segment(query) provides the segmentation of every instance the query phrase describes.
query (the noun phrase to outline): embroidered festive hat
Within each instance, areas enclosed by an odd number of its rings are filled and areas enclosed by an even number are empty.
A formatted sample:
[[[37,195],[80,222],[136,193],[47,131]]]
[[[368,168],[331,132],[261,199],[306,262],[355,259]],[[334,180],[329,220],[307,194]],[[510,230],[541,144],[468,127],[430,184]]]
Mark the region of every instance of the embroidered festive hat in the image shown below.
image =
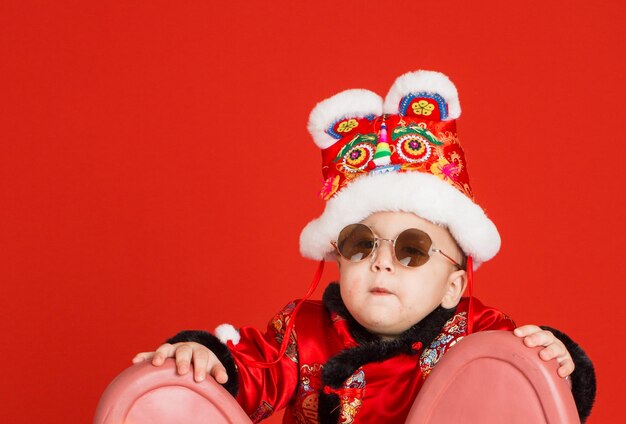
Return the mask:
[[[320,194],[327,202],[322,215],[308,224],[301,233],[300,246],[303,256],[318,260],[324,259],[333,249],[331,244],[346,225],[358,222],[379,211],[399,211],[410,212],[448,229],[466,255],[473,258],[474,268],[495,256],[500,247],[500,237],[494,224],[474,200],[463,150],[457,137],[456,121],[461,111],[456,87],[444,74],[430,71],[417,71],[403,75],[396,80],[385,99],[370,91],[359,89],[345,91],[319,103],[311,112],[308,127],[316,145],[322,149],[323,188]]]

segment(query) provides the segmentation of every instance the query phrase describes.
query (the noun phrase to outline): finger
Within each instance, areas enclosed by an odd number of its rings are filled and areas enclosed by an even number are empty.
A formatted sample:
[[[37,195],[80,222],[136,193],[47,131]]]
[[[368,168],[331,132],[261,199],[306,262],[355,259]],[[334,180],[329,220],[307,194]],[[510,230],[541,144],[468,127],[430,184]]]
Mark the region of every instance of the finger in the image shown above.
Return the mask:
[[[158,348],[154,353],[152,361],[153,365],[159,366],[163,364],[166,358],[172,357],[175,350],[174,346],[168,343],[165,343]]]
[[[193,351],[191,347],[187,344],[182,344],[177,347],[175,355],[176,357],[176,361],[177,371],[179,375],[185,375],[189,370]]]
[[[560,377],[566,377],[572,374],[575,368],[575,365],[572,359],[568,357],[564,360],[560,362],[560,366],[557,372]]]
[[[543,361],[548,361],[563,355],[563,354],[567,352],[564,352],[560,349],[558,344],[552,343],[547,346],[539,352],[539,355]]]
[[[209,364],[209,353],[208,349],[203,346],[193,350],[193,357],[194,377],[195,381],[199,382],[204,380],[206,376],[206,372]]]
[[[145,361],[150,359],[154,356],[154,352],[140,352],[142,353],[138,353],[132,360],[133,365],[134,364]]]
[[[218,363],[214,365],[210,371],[210,373],[217,382],[221,384],[225,384],[228,380],[228,376],[225,368],[222,364],[218,362]]]
[[[525,326],[521,326],[514,329],[514,334],[519,337],[525,337],[531,334],[542,331],[543,330],[539,327],[535,325],[523,325]]]
[[[532,334],[524,338],[524,342],[528,347],[543,346],[547,346],[554,343],[555,339],[554,335],[550,332],[545,330],[540,330],[540,331]]]

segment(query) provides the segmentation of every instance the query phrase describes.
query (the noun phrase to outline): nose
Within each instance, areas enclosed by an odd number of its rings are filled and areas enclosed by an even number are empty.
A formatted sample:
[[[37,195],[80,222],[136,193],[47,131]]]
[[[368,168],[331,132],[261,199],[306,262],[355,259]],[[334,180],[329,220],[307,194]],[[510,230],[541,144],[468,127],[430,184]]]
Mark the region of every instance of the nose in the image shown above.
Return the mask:
[[[379,239],[377,248],[373,253],[371,266],[371,270],[375,272],[386,271],[386,272],[395,273],[395,268],[393,252],[393,241],[385,239]]]

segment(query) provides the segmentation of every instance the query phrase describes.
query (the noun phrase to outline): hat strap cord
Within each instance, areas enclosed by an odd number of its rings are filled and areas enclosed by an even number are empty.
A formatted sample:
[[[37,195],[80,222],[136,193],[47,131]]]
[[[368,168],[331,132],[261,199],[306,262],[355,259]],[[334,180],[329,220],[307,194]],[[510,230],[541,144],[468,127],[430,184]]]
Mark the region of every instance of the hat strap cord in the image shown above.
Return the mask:
[[[296,316],[301,306],[313,293],[317,287],[323,273],[324,265],[325,262],[323,258],[319,263],[315,274],[307,292],[303,298],[299,300],[292,313],[286,328],[277,358],[273,361],[269,362],[248,360],[247,358],[242,358],[243,362],[252,367],[261,368],[269,368],[277,364],[285,354],[296,319]],[[232,348],[233,346],[228,346]]]
[[[472,334],[473,330],[474,315],[473,310],[473,261],[471,256],[468,256],[467,261],[466,268],[468,284],[469,298],[468,304],[467,325],[467,335]]]

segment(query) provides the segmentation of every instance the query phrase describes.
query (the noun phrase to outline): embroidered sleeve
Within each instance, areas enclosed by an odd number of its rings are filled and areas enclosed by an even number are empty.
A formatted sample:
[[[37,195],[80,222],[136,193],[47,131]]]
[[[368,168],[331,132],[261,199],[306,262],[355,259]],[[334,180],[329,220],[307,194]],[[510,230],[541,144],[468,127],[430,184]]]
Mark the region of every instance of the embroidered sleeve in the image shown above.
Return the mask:
[[[239,330],[241,339],[235,346],[231,345],[231,353],[238,368],[239,384],[238,402],[254,422],[258,422],[270,416],[274,411],[282,409],[287,406],[296,389],[298,380],[298,354],[296,342],[297,338],[295,327],[291,333],[285,354],[280,358],[276,364],[266,367],[256,366],[251,363],[258,362],[270,363],[278,359],[281,344],[285,336],[286,328],[292,316],[295,305],[293,301],[275,315],[269,323],[265,333],[250,327],[244,327]]]

